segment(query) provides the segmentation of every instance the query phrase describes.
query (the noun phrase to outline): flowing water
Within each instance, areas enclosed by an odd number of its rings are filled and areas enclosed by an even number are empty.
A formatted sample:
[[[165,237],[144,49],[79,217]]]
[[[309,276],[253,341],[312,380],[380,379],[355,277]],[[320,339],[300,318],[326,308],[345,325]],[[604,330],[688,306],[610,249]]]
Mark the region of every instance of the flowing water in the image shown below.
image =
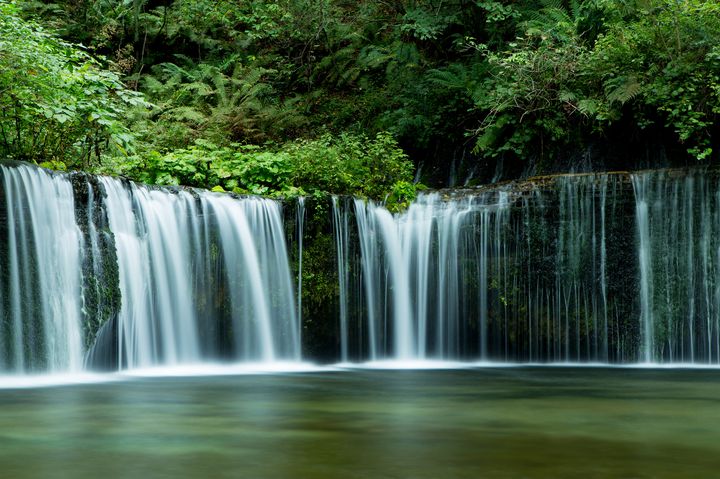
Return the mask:
[[[357,355],[371,359],[470,359],[541,362],[621,362],[638,360],[639,351],[636,328],[624,316],[636,314],[634,300],[628,297],[627,282],[635,286],[637,264],[627,264],[627,247],[635,251],[636,237],[631,211],[632,192],[627,178],[607,175],[561,177],[529,191],[516,191],[512,186],[479,193],[471,192],[448,198],[435,193],[421,195],[404,213],[392,215],[380,205],[356,200],[352,206],[359,245],[361,287],[354,286],[346,279],[339,281],[341,311],[359,302],[352,294],[362,294],[365,307],[355,308],[354,325],[343,327],[343,331],[353,328],[367,332],[367,347]],[[348,221],[335,227],[348,264]],[[353,333],[343,333],[343,351],[357,346],[344,343]],[[349,214],[335,203],[335,217]]]
[[[169,477],[357,478],[598,477],[714,477],[720,465],[720,388],[715,371],[679,370],[514,367],[431,371],[344,371],[289,374],[178,378],[122,378],[110,383],[1,391],[0,396],[0,464],[4,477],[22,478]]]
[[[123,299],[118,321],[121,366],[130,368],[200,362],[204,358],[215,358],[223,347],[221,338],[208,337],[208,333],[225,325],[233,333],[227,347],[233,360],[254,361],[273,361],[279,359],[299,359],[299,337],[294,303],[295,299],[278,203],[269,200],[253,199],[238,200],[209,193],[169,192],[133,185],[127,186],[114,179],[103,178],[110,227],[114,233],[120,272],[120,288]],[[215,288],[228,288],[227,298],[214,298]],[[230,333],[221,330],[214,333],[224,338]]]
[[[129,369],[217,362],[296,362],[318,358],[340,362],[437,360],[578,363],[720,363],[720,189],[717,171],[707,170],[561,176],[476,190],[445,191],[422,194],[402,213],[392,213],[379,203],[334,196],[328,205],[312,206],[313,224],[307,226],[304,198],[294,204],[253,197],[239,197],[179,188],[153,188],[111,178],[56,174],[25,165],[2,165],[2,226],[0,234],[0,371],[21,373],[78,371],[82,366]],[[335,259],[334,269],[320,270],[316,241],[326,235],[335,250],[321,252]],[[302,303],[320,284],[326,295],[322,316]],[[320,352],[304,349],[321,333],[329,336]],[[325,233],[319,212],[327,213]],[[302,280],[306,274],[311,280],[310,292]],[[296,222],[291,236],[287,220]]]
[[[639,234],[638,254],[642,272],[640,280],[641,317],[644,333],[645,361],[657,360],[673,362],[720,363],[720,191],[716,176],[709,174],[692,174],[679,176],[664,172],[634,175],[632,179],[638,206],[637,215]]]
[[[507,195],[503,194],[491,199],[483,196],[454,201],[442,201],[438,194],[422,195],[405,213],[394,217],[382,206],[355,200],[354,205],[360,241],[361,263],[366,309],[365,318],[370,360],[392,357],[400,360],[438,358],[458,358],[467,355],[467,344],[461,344],[470,328],[464,318],[477,315],[479,324],[474,328],[481,360],[488,358],[487,289],[491,253],[503,248],[502,241],[491,241],[491,232],[504,233],[499,231],[508,211]],[[470,272],[477,281],[466,290],[461,282],[464,274]],[[479,297],[476,307],[471,311],[467,298],[470,294]],[[343,289],[346,285],[341,283],[341,303],[348,295]]]
[[[1,166],[5,230],[0,239],[0,368],[4,371],[26,372],[37,371],[77,371],[82,367],[83,355],[81,335],[81,260],[83,241],[74,217],[75,208],[72,188],[68,180],[24,165],[13,168]]]
[[[404,213],[393,215],[377,204],[356,200],[352,208],[335,206],[335,215],[346,218],[351,208],[357,224],[336,223],[336,237],[342,237],[345,264],[349,262],[348,228],[357,232],[360,255],[358,264],[343,268],[359,270],[361,288],[345,278],[339,282],[341,311],[359,303],[353,295],[363,296],[365,306],[344,314],[343,350],[358,348],[357,356],[367,359],[479,359],[530,362],[625,362],[718,363],[720,359],[720,191],[717,174],[701,170],[692,172],[664,171],[633,174],[561,176],[523,189],[513,185],[479,193],[471,192],[443,198],[437,193],[421,195]],[[345,341],[358,335],[354,330],[367,332],[366,348]]]

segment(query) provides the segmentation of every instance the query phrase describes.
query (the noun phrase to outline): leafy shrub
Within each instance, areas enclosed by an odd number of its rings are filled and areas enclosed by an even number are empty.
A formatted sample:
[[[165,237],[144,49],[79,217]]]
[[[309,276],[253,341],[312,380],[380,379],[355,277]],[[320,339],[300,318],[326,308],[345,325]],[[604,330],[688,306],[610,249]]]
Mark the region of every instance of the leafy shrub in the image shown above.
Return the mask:
[[[123,121],[130,107],[146,105],[141,95],[125,88],[116,73],[101,69],[99,63],[77,46],[59,39],[33,22],[21,19],[15,1],[0,0],[0,154],[23,160],[57,162],[71,166],[88,166],[93,158],[98,159],[103,151],[111,149],[127,151],[133,137]]]
[[[238,193],[277,196],[344,194],[362,196],[381,200],[388,199],[395,203],[404,203],[414,197],[413,165],[391,135],[382,131],[374,138],[358,135],[343,134],[336,137],[327,133],[316,140],[299,140],[274,148],[270,145],[264,148],[253,145],[233,144],[223,147],[199,138],[191,147],[178,149],[162,154],[155,151],[126,158],[117,158],[104,164],[96,172],[123,175],[145,183],[168,185],[185,185]]]

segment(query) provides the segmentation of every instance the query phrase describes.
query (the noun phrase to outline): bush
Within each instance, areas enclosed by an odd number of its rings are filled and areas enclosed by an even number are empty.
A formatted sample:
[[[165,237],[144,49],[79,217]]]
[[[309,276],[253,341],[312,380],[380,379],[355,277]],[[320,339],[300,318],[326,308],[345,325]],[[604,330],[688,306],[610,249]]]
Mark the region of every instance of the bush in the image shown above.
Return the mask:
[[[123,175],[140,182],[164,185],[183,185],[237,193],[273,196],[286,196],[341,194],[360,196],[380,200],[388,199],[394,203],[405,203],[414,197],[413,165],[390,134],[383,132],[372,138],[361,135],[342,134],[336,137],[326,134],[315,140],[299,140],[277,147],[232,144],[224,148],[205,140],[196,140],[192,146],[161,154],[155,151],[131,157],[116,158],[97,169],[98,173]]]
[[[133,138],[123,121],[130,107],[146,105],[141,95],[125,89],[117,74],[100,68],[99,63],[77,46],[63,41],[44,30],[37,24],[20,18],[18,9],[14,2],[0,0],[0,154],[22,160],[56,162],[69,166],[87,167],[93,159],[99,159],[103,151],[111,149],[126,151]]]

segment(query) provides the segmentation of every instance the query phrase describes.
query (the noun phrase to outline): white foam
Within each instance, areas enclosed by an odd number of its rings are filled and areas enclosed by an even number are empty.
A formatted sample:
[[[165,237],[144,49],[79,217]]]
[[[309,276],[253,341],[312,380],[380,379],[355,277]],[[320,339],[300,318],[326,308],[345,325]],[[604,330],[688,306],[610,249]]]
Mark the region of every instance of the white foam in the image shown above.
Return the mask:
[[[419,370],[464,370],[514,368],[558,368],[591,369],[596,368],[611,369],[662,370],[720,370],[720,364],[674,363],[654,363],[650,362],[623,364],[564,362],[549,363],[525,362],[468,362],[437,360],[380,360],[376,361],[354,363],[350,362],[322,365],[306,362],[211,363],[202,363],[142,368],[106,373],[46,374],[0,375],[0,390],[38,388],[119,382],[142,378],[170,378],[290,374],[365,371]]]
[[[324,372],[338,369],[332,366],[319,366],[312,363],[302,362],[251,362],[249,363],[209,363],[187,364],[172,366],[163,366],[133,369],[119,372],[118,375],[129,377],[182,377],[252,375],[263,374],[278,374]]]
[[[430,370],[465,369],[473,367],[473,363],[466,362],[439,360],[391,360],[382,360],[354,363],[341,363],[335,364],[336,367],[346,369],[395,370]]]
[[[49,387],[69,385],[74,385],[91,384],[112,382],[121,379],[117,374],[79,373],[75,374],[44,374],[4,375],[0,375],[0,390],[9,389],[19,389]]]

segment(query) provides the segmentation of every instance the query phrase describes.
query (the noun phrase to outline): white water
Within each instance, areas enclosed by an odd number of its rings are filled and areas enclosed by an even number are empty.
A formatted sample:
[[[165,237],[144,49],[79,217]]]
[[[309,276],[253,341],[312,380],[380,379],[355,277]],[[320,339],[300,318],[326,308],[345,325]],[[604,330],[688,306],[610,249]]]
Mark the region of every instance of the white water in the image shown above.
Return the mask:
[[[347,208],[340,208],[338,202],[338,196],[333,196],[331,200],[332,202],[332,208],[333,228],[335,241],[337,274],[339,286],[339,308],[340,338],[341,350],[340,355],[343,362],[348,361],[349,325],[348,313],[349,265],[349,260],[348,213]]]
[[[76,224],[72,185],[66,177],[50,175],[44,171],[22,165],[14,168],[1,166],[7,222],[7,236],[0,239],[6,246],[6,255],[0,262],[7,271],[5,284],[0,284],[0,312],[6,326],[1,326],[0,361],[4,371],[27,372],[36,370],[49,371],[77,371],[82,367],[83,355],[81,324],[81,254],[83,247],[81,234]]]
[[[224,195],[201,194],[203,214],[214,219],[210,226],[218,231],[218,249],[223,259],[226,278],[230,294],[235,350],[234,358],[246,361],[300,360],[300,342],[295,305],[295,296],[292,284],[280,208],[277,202],[258,198],[248,198],[237,200]]]
[[[147,366],[158,363],[173,364],[198,361],[200,356],[195,310],[192,305],[191,280],[192,244],[198,240],[198,232],[189,221],[197,215],[194,199],[187,193],[182,192],[176,195],[150,190],[133,185],[127,188],[120,181],[109,178],[100,178],[106,192],[107,214],[115,239],[119,267],[122,304],[118,319],[119,339],[119,355],[122,367],[131,368]]]
[[[636,206],[638,237],[638,258],[640,269],[640,291],[642,336],[643,346],[642,356],[645,362],[650,362],[655,358],[654,348],[654,305],[652,261],[652,245],[650,239],[649,210],[648,199],[648,176],[641,177],[633,176],[633,182],[636,198]]]
[[[305,210],[305,198],[300,196],[297,200],[296,213],[296,221],[297,231],[296,233],[298,246],[297,267],[297,285],[296,298],[297,326],[297,338],[298,344],[302,344],[302,297],[303,275],[303,252],[304,236]]]
[[[220,346],[207,330],[232,329],[232,341],[224,347],[232,349],[230,359],[272,362],[280,358],[300,359],[299,341],[294,299],[279,207],[274,201],[259,199],[235,199],[228,196],[199,192],[199,199],[185,191],[174,193],[133,185],[127,187],[118,180],[102,178],[106,193],[107,211],[111,228],[114,233],[120,272],[122,305],[118,320],[118,344],[122,367],[129,368],[196,363],[219,354]],[[225,305],[213,305],[215,293],[212,288],[223,288],[231,300]],[[218,324],[217,310],[230,311],[223,325]]]
[[[654,172],[632,175],[637,200],[638,242],[638,256],[641,274],[640,281],[641,313],[646,361],[694,363],[720,363],[720,190],[715,174],[700,171],[676,177],[667,172]]]
[[[540,362],[575,362],[644,359],[631,348],[633,331],[623,320],[625,297],[619,297],[613,280],[633,274],[616,268],[625,259],[608,248],[608,236],[624,241],[619,247],[636,248],[632,223],[619,200],[630,190],[623,190],[622,178],[601,175],[558,177],[549,185],[520,194],[503,189],[456,198],[443,198],[437,193],[421,195],[404,213],[393,215],[380,205],[356,200],[354,206],[359,247],[360,288],[346,281],[340,283],[340,299],[350,305],[360,303],[352,294],[363,294],[363,307],[350,312],[350,332],[342,335],[367,334],[366,348],[352,342],[342,349],[359,349],[350,355],[373,361],[390,359],[408,361],[429,359]],[[347,231],[336,226],[335,230],[348,237]],[[336,203],[336,218],[341,215]]]
[[[461,259],[469,255],[484,256],[478,263],[476,273],[481,277],[487,278],[487,243],[479,252],[475,246],[475,228],[479,226],[481,239],[490,228],[490,217],[500,216],[507,206],[507,196],[501,194],[496,203],[486,203],[485,198],[471,198],[454,201],[442,201],[438,194],[422,195],[405,213],[394,216],[383,207],[371,202],[355,201],[354,206],[360,242],[362,281],[366,307],[365,314],[361,316],[362,330],[367,331],[367,356],[372,360],[391,358],[403,361],[419,359],[461,357],[465,352],[459,341],[466,326],[463,294],[476,294],[486,297],[486,292],[477,288],[472,293],[461,284]],[[480,324],[479,331],[480,342],[485,341],[487,336],[487,324]],[[473,222],[477,215],[486,215],[487,220],[478,225]],[[341,283],[341,299],[348,296]],[[487,304],[480,300],[480,310]]]
[[[598,364],[610,361],[695,365],[720,363],[720,190],[716,176],[699,173],[676,175],[659,171],[625,177],[609,175],[560,177],[529,191],[497,190],[448,199],[436,193],[422,195],[402,214],[392,214],[381,205],[360,200],[333,199],[332,218],[338,271],[338,361],[370,361],[370,365],[429,364],[439,361]],[[68,176],[55,175],[27,166],[1,167],[5,228],[0,230],[0,370],[7,373],[70,372],[81,370],[88,330],[87,288],[103,289],[82,277],[84,263],[94,277],[102,277],[103,241],[114,236],[122,305],[118,316],[107,326],[117,328],[116,353],[121,368],[136,371],[176,371],[208,365],[234,363],[269,372],[302,362],[301,333],[304,203],[297,203],[298,277],[291,276],[280,202],[182,190],[173,192],[100,177],[101,189],[89,189],[86,217],[76,219],[73,188]]]

